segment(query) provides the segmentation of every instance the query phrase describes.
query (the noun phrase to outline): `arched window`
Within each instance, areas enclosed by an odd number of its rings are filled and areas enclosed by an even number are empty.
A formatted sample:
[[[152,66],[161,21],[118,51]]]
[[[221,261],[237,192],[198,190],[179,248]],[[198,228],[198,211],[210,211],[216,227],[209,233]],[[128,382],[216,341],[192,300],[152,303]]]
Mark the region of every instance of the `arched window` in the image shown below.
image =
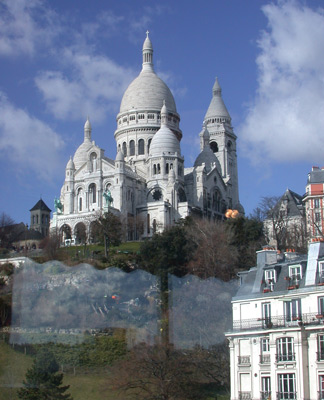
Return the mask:
[[[156,168],[156,164],[154,164],[153,167],[153,175],[156,175],[157,171]]]
[[[166,163],[166,167],[165,172],[167,175],[169,172],[169,165],[170,164]]]
[[[214,153],[218,152],[218,144],[214,141],[210,143],[210,147],[211,149]]]
[[[157,173],[160,174],[161,173],[161,169],[160,164],[157,164]]]
[[[90,157],[92,168],[92,170],[93,172],[97,170],[97,155],[94,151],[93,153],[91,153]]]
[[[96,203],[96,184],[92,183],[89,187],[89,202],[90,204],[95,203]]]
[[[139,139],[138,144],[138,154],[140,155],[144,155],[144,141],[143,139]]]
[[[78,209],[80,211],[82,211],[82,199],[83,193],[82,188],[79,188],[77,193]]]
[[[122,147],[122,149],[124,156],[127,156],[127,147],[126,142],[123,142]]]
[[[151,141],[153,139],[149,139],[148,142],[147,149],[147,153],[149,153],[149,152]]]
[[[130,152],[129,156],[130,155],[131,156],[135,155],[135,144],[134,140],[131,140],[129,144]]]

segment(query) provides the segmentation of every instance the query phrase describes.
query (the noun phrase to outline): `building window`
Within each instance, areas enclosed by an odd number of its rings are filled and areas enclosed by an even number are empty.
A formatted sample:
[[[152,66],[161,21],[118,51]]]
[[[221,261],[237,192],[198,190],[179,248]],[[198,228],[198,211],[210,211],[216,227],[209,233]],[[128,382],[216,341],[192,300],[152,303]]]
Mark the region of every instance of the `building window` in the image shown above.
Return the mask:
[[[262,316],[263,328],[269,328],[272,326],[271,319],[271,306],[270,302],[265,302],[267,303],[262,303]]]
[[[261,397],[260,395],[261,400],[267,400],[271,398],[271,390],[270,377],[268,376],[261,378]]]
[[[320,212],[315,212],[315,222],[318,222],[316,223],[320,222],[321,218],[321,216]]]
[[[148,119],[154,119],[154,114],[148,114]]]
[[[143,114],[139,114],[138,117],[139,120],[141,120],[145,118],[145,115]]]
[[[133,156],[135,155],[135,144],[134,140],[131,140],[129,145],[130,149],[130,154],[128,155]]]
[[[147,149],[147,153],[149,153],[150,146],[152,139],[150,139],[148,140]]]
[[[276,271],[273,269],[269,270],[265,270],[265,286],[271,290],[272,292],[274,289],[274,284],[276,281]]]
[[[320,361],[324,361],[324,334],[319,334],[317,338],[317,360]]]
[[[122,149],[124,156],[127,156],[127,147],[126,142],[123,142],[122,147]]]
[[[324,315],[324,297],[319,297],[318,300],[318,314],[320,315]]]
[[[318,283],[324,283],[324,264],[322,261],[320,264],[319,262],[318,269]]]
[[[324,375],[319,375],[319,391],[318,395],[319,393],[318,399],[320,400],[324,400]]]
[[[134,121],[135,119],[135,115],[131,115],[130,117],[130,121]]]
[[[314,208],[319,208],[320,206],[320,199],[319,198],[315,198],[314,201]]]
[[[138,154],[140,155],[144,155],[144,141],[143,139],[139,139],[138,144]]]
[[[96,203],[96,186],[93,182],[89,187],[89,203],[91,204]]]
[[[294,399],[292,400],[297,399],[295,374],[294,373],[291,373],[287,374],[278,374],[278,392],[277,399],[279,400]]]
[[[262,338],[261,341],[261,351],[260,362],[261,364],[270,363],[270,347],[269,338]]]
[[[276,358],[277,362],[279,362],[294,361],[295,359],[294,347],[293,338],[291,337],[285,337],[277,339],[277,351]]]
[[[216,153],[218,152],[218,145],[217,143],[213,141],[213,142],[210,143],[210,147],[213,152]]]
[[[302,277],[302,270],[300,265],[289,266],[289,276],[292,282],[292,284],[298,284]]]
[[[288,322],[301,320],[301,300],[299,299],[294,299],[296,300],[284,301],[284,309],[285,321]]]

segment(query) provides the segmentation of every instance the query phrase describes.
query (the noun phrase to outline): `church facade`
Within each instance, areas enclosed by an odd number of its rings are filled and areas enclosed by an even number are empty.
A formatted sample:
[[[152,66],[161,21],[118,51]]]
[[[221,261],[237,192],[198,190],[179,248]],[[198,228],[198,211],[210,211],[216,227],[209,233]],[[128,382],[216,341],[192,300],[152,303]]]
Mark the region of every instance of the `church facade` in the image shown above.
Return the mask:
[[[83,141],[66,165],[65,178],[51,223],[51,229],[56,231],[62,236],[62,241],[69,239],[80,244],[82,237],[92,240],[92,223],[100,214],[109,211],[120,215],[127,227],[127,239],[131,240],[144,238],[173,225],[176,221],[189,215],[199,215],[206,218],[219,219],[224,217],[226,209],[231,208],[244,212],[239,202],[236,145],[236,138],[231,123],[231,118],[222,99],[222,91],[217,79],[213,87],[211,101],[203,121],[203,128],[199,134],[200,142],[200,151],[193,166],[186,169],[180,145],[182,134],[179,124],[180,120],[173,95],[167,85],[156,75],[153,65],[153,46],[147,33],[142,52],[143,63],[141,71],[124,93],[117,118],[117,128],[114,135],[116,142],[116,156],[114,160],[105,156],[104,151],[92,141],[92,132],[89,118],[85,123]]]

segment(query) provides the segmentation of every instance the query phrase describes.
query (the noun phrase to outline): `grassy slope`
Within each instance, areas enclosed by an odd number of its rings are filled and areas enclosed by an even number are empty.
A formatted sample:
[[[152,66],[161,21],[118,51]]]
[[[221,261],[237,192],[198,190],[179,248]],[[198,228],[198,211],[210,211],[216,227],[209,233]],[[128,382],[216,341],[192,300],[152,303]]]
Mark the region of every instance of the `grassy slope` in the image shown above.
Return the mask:
[[[32,357],[20,353],[15,351],[8,345],[1,341],[0,342],[0,400],[14,400],[18,399],[17,394],[17,390],[22,385],[27,369],[31,367],[33,361]],[[100,400],[104,399],[106,400],[121,399],[117,394],[105,389],[107,380],[107,373],[99,373],[97,374],[77,375],[75,376],[67,374],[64,375],[64,385],[70,385],[69,391],[75,400]]]

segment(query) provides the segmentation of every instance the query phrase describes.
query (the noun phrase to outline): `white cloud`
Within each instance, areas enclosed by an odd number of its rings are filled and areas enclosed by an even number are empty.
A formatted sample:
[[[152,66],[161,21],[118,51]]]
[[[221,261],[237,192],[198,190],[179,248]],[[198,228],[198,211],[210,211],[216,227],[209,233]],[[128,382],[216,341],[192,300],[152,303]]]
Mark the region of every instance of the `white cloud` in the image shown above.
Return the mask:
[[[45,71],[39,74],[35,79],[36,85],[41,92],[47,104],[48,109],[58,118],[63,119],[74,119],[85,118],[88,114],[92,118],[99,120],[103,120],[109,111],[116,111],[123,93],[126,88],[135,75],[134,71],[120,66],[108,58],[103,56],[97,56],[82,52],[69,49],[65,49],[62,57],[72,73],[68,76],[59,71]]]
[[[246,153],[254,163],[269,161],[307,161],[313,163],[323,162],[322,142],[324,123],[324,60],[323,56],[324,40],[324,13],[323,9],[316,10],[303,6],[293,0],[264,6],[263,11],[268,20],[268,30],[263,32],[259,41],[260,53],[257,59],[258,73],[258,89],[253,103],[249,105],[246,119],[240,130],[239,134],[242,139]]]
[[[1,0],[0,5],[0,54],[10,56],[14,56],[22,54],[32,55],[35,51],[37,45],[40,44],[44,45],[59,32],[59,27],[53,22],[56,20],[54,12],[49,8],[43,7],[42,0]]]
[[[55,167],[61,163],[60,152],[64,145],[63,139],[46,124],[30,115],[26,111],[14,107],[8,100],[3,93],[0,92],[0,113],[1,117],[0,134],[0,155],[2,152],[2,159],[7,158],[10,163],[10,170],[26,173],[32,173],[41,179],[52,180],[55,175]]]

